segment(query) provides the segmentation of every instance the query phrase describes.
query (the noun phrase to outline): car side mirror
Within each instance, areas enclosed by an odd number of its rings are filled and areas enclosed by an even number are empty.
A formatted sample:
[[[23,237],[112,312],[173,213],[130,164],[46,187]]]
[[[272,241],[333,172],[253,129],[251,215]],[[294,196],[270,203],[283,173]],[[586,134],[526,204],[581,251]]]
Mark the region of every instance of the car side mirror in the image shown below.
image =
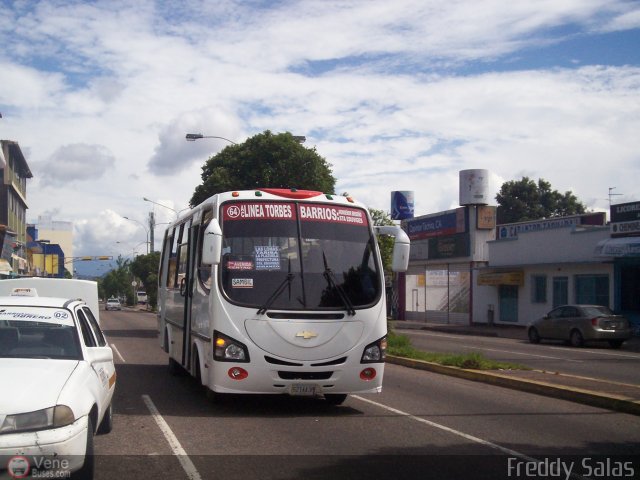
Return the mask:
[[[113,362],[113,352],[110,347],[88,347],[87,359],[90,363],[99,362]]]

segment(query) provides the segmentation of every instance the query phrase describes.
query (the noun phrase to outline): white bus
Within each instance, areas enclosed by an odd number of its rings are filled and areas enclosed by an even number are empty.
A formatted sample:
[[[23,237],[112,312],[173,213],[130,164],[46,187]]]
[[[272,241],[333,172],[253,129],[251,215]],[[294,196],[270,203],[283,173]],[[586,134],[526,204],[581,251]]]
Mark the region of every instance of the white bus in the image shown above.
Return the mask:
[[[409,254],[409,238],[398,226],[373,227],[367,208],[348,197],[291,189],[258,189],[217,194],[183,215],[166,229],[159,274],[158,303],[158,322],[160,345],[169,355],[170,371],[184,369],[200,381],[211,398],[227,393],[323,395],[327,402],[340,405],[349,393],[381,392],[387,331],[385,284],[376,234],[394,235],[393,271],[406,271]]]

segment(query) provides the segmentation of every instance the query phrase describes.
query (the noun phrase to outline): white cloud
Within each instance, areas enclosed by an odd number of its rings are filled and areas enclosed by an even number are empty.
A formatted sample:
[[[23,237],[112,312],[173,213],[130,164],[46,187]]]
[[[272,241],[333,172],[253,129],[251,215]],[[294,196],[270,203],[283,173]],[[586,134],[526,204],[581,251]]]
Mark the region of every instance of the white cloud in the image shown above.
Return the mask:
[[[114,157],[106,147],[98,145],[73,144],[62,146],[44,163],[33,164],[33,169],[36,173],[43,187],[52,186],[65,186],[77,180],[98,182],[104,174],[114,167],[115,161]]]
[[[210,109],[206,110],[190,112],[173,119],[160,130],[159,137],[159,143],[156,147],[147,167],[152,174],[162,176],[171,175],[182,170],[194,163],[203,164],[202,159],[209,157],[211,153],[221,149],[233,143],[238,143],[241,130],[241,123],[237,117],[220,109]],[[206,137],[209,132],[215,132],[215,136],[225,138],[205,138],[187,143],[186,133],[203,133]],[[231,140],[235,137],[237,141]]]

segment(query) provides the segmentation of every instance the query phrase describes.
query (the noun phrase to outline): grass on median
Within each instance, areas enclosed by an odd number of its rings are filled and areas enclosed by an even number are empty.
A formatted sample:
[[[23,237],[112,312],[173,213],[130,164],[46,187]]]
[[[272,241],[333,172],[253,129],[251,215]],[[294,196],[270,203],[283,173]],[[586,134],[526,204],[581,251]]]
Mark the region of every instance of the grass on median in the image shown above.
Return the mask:
[[[453,366],[466,369],[489,370],[527,370],[528,368],[522,365],[504,362],[498,362],[487,358],[482,354],[478,352],[463,354],[443,353],[427,352],[419,350],[412,346],[408,336],[389,331],[387,339],[387,353],[391,355],[407,358],[425,361],[447,366]]]

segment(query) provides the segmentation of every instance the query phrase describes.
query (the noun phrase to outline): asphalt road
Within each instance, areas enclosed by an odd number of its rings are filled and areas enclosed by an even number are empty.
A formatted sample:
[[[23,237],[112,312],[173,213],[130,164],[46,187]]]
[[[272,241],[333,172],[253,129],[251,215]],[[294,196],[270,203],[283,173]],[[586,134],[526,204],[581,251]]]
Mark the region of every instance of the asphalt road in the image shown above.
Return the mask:
[[[640,417],[623,414],[387,364],[383,394],[371,396],[350,396],[343,406],[331,407],[322,400],[279,396],[234,396],[219,404],[208,403],[201,389],[189,378],[169,375],[166,355],[160,350],[155,333],[155,315],[125,311],[101,313],[102,325],[115,352],[118,376],[114,408],[114,429],[110,434],[96,437],[97,469],[96,478],[212,479],[387,478],[475,479],[480,478],[531,478],[531,472],[552,474],[555,468],[581,475],[603,473],[598,478],[640,478],[640,442]]]
[[[553,343],[530,344],[528,341],[503,338],[451,334],[421,330],[403,330],[399,332],[410,337],[413,345],[418,349],[434,352],[454,352],[458,353],[481,352],[488,358],[501,361],[521,364],[536,369],[604,379],[636,385],[640,383],[640,353],[623,349],[611,349],[604,345],[593,344],[582,348],[569,347],[557,342]]]

